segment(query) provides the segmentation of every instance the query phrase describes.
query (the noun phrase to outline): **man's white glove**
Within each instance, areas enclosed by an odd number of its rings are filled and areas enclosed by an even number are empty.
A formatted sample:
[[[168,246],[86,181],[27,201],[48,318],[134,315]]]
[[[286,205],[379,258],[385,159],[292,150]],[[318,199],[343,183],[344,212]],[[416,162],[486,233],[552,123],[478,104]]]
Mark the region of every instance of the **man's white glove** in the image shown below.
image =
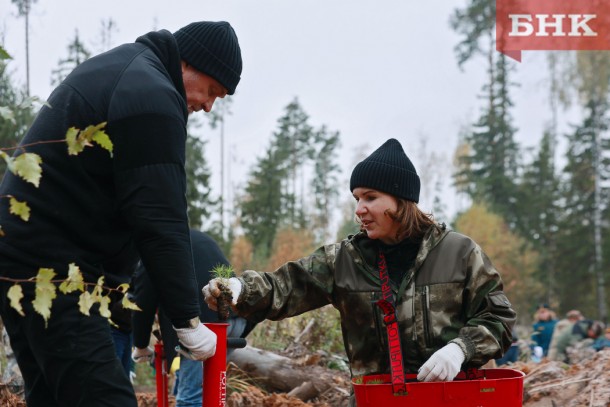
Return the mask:
[[[174,328],[177,334],[180,343],[185,349],[189,351],[189,355],[195,360],[206,360],[215,354],[216,348],[217,338],[216,334],[204,325],[200,323],[196,328]]]
[[[135,347],[133,351],[131,356],[133,361],[137,363],[151,362],[154,358],[154,352],[152,348],[151,347],[141,348]]]
[[[420,367],[417,379],[420,381],[430,382],[431,381],[452,381],[459,372],[461,366],[465,359],[464,351],[455,343],[449,343],[437,351]]]
[[[211,280],[207,285],[203,287],[202,292],[206,302],[209,308],[217,312],[217,299],[221,293],[220,289],[218,286],[221,279],[216,278]],[[232,295],[232,305],[236,305],[240,296],[242,288],[242,284],[238,278],[232,277],[228,279],[228,285],[231,291]]]

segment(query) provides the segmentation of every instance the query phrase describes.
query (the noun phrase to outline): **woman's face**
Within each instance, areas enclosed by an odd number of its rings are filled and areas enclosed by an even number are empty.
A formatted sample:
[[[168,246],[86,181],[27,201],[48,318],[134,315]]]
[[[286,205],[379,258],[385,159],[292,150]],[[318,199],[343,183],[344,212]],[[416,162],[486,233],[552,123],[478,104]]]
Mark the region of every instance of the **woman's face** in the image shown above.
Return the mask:
[[[378,239],[384,243],[389,244],[395,244],[399,242],[396,236],[399,224],[391,219],[385,212],[395,213],[397,209],[397,201],[392,195],[369,188],[358,187],[353,190],[353,195],[357,203],[355,213],[361,223],[362,229],[366,231],[369,238],[374,239]]]

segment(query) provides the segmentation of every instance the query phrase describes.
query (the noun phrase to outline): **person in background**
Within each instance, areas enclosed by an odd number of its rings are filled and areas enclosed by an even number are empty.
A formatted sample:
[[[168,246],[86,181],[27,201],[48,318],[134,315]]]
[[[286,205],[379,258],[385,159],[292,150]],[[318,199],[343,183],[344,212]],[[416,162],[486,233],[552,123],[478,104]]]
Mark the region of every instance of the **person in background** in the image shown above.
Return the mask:
[[[143,265],[140,264],[134,277],[134,300],[143,311],[133,313],[133,325],[134,347],[132,357],[135,362],[149,362],[154,356],[153,350],[148,346],[150,341],[152,325],[157,312],[167,365],[170,366],[176,354],[175,348],[179,343],[178,338],[164,309],[159,302],[159,297]],[[193,250],[193,257],[198,290],[200,290],[210,281],[214,267],[221,265],[230,265],[217,243],[208,235],[198,230],[191,230],[190,234]],[[177,372],[176,399],[176,407],[201,407],[202,397],[203,363],[180,354],[180,366]],[[254,324],[250,323],[243,318],[232,315],[228,321],[227,337],[245,337],[254,328]],[[210,310],[201,295],[199,299],[200,320],[204,322],[218,322],[218,313]]]
[[[173,33],[167,30],[152,31],[136,39],[82,62],[55,88],[14,154],[35,153],[41,158],[44,171],[37,187],[10,172],[6,173],[0,186],[0,195],[27,202],[30,210],[29,222],[25,222],[11,213],[9,198],[0,200],[0,219],[3,235],[0,241],[0,275],[7,279],[0,282],[0,313],[25,382],[25,400],[29,407],[90,407],[107,406],[136,407],[137,401],[133,387],[116,355],[107,318],[95,310],[88,316],[79,311],[79,292],[60,294],[53,300],[50,318],[46,320],[34,310],[35,284],[23,284],[23,317],[11,306],[8,293],[13,285],[10,279],[22,281],[36,276],[40,267],[54,269],[56,280],[66,280],[71,263],[78,266],[86,283],[94,284],[103,276],[107,263],[129,263],[141,259],[182,345],[198,359],[204,360],[215,353],[216,335],[200,322],[197,285],[193,268],[186,195],[185,151],[189,113],[201,111],[210,112],[216,99],[235,93],[242,71],[241,51],[235,31],[228,22],[199,21],[186,25]],[[76,155],[69,155],[65,141],[67,133],[101,125],[112,143],[112,154],[100,147],[88,148]]]
[[[567,330],[558,338],[557,351],[557,359],[566,363],[570,363],[570,358],[568,352],[569,348],[577,344],[578,342],[589,339],[593,343],[600,336],[601,336],[604,330],[604,325],[600,321],[588,320],[587,319],[576,322],[573,326],[571,330]]]
[[[584,317],[580,311],[574,309],[567,312],[565,317],[557,322],[553,331],[551,342],[549,346],[549,351],[547,356],[549,360],[557,360],[557,341],[567,330],[571,330],[575,323],[584,319]]]
[[[513,335],[512,342],[510,347],[501,358],[495,359],[497,367],[498,366],[514,363],[519,360],[520,356],[520,352],[519,339],[517,334],[516,329],[513,329]]]
[[[610,349],[610,327],[605,329],[604,334],[603,336],[599,336],[595,341],[592,346],[596,351],[599,351],[603,349]]]
[[[131,357],[132,347],[132,310],[123,307],[121,303],[123,294],[114,292],[110,294],[111,300],[111,304],[110,308],[111,312],[111,333],[117,356],[121,362],[123,369],[133,383],[134,376],[133,361]]]
[[[533,342],[534,350],[534,355],[539,358],[547,356],[555,325],[557,322],[555,314],[547,304],[541,304],[538,308],[534,316],[533,332],[531,338]],[[540,350],[536,349],[537,346]]]
[[[229,280],[236,313],[253,321],[285,319],[330,304],[339,310],[344,342],[352,376],[390,373],[390,357],[403,362],[403,373],[416,373],[419,381],[452,381],[462,368],[481,366],[491,359],[500,358],[511,345],[516,314],[504,293],[501,277],[479,245],[467,236],[451,231],[418,208],[420,181],[414,166],[397,140],[391,138],[354,168],[350,181],[350,189],[356,202],[355,214],[361,226],[361,232],[338,243],[323,246],[309,256],[285,264],[273,272],[244,271],[240,276]],[[392,316],[396,317],[402,350],[389,349],[384,314],[393,327]],[[215,310],[220,292],[218,280],[213,279],[203,290],[208,305]]]

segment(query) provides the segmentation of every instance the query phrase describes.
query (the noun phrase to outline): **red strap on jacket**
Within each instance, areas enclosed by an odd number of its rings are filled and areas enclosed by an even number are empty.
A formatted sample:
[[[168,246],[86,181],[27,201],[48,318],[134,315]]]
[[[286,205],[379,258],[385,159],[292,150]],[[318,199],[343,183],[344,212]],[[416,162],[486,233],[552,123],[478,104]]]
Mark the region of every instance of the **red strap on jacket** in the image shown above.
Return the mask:
[[[403,364],[400,337],[399,328],[396,318],[394,300],[393,294],[390,287],[390,281],[385,256],[380,251],[378,264],[383,298],[375,303],[380,307],[384,315],[384,321],[387,331],[390,360],[391,376],[393,391],[395,395],[406,395],[406,388]]]

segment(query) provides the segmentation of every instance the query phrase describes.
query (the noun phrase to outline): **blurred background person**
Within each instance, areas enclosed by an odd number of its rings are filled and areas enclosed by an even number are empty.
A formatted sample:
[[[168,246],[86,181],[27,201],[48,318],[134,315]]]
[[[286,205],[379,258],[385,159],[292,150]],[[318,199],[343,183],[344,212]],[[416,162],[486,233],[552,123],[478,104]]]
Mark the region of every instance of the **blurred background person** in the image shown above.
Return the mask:
[[[575,323],[584,319],[584,317],[579,310],[574,309],[567,312],[565,317],[557,322],[553,331],[551,342],[549,346],[549,351],[547,356],[549,360],[557,360],[557,346],[558,338],[562,336],[565,331],[571,330]]]
[[[533,342],[532,344],[533,348],[533,354],[536,359],[540,359],[547,356],[554,329],[557,322],[556,315],[547,304],[541,304],[534,315],[533,332],[531,338]]]

